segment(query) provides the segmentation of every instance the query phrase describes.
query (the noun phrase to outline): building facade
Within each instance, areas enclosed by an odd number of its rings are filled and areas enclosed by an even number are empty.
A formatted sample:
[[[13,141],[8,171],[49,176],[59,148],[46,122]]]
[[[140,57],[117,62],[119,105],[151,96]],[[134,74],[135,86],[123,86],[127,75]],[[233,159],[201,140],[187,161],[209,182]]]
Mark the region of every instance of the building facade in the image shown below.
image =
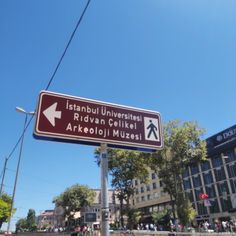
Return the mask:
[[[152,171],[150,171],[149,175],[149,179],[148,183],[144,183],[142,180],[138,180],[138,179],[133,180],[133,185],[135,188],[135,192],[132,201],[132,207],[141,211],[142,216],[141,220],[143,223],[152,221],[151,220],[151,215],[153,211],[161,211],[165,209],[169,209],[171,208],[170,203],[170,198],[168,194],[164,192],[163,193],[163,188],[161,180],[158,178],[158,174]]]
[[[193,165],[189,166],[186,170],[183,177],[183,187],[185,191],[197,212],[197,221],[208,220],[212,222],[216,220],[228,220],[236,217],[236,125],[235,125],[207,139],[207,155],[208,157],[206,161]],[[201,199],[201,193],[205,193],[209,196],[204,200]]]
[[[70,222],[70,227],[73,227],[77,225],[89,224],[93,226],[94,229],[99,229],[100,227],[102,217],[101,214],[101,190],[99,189],[92,190],[96,193],[94,201],[92,205],[87,207],[83,207],[80,212],[76,212],[73,222]],[[64,217],[64,210],[60,207],[55,207],[55,209],[53,210],[46,210],[40,214],[37,218],[37,224],[39,229],[47,229],[64,228],[66,225],[66,220]],[[119,202],[115,194],[115,190],[108,190],[109,213],[109,223],[112,224],[119,222],[120,218]],[[89,213],[95,213],[91,215],[95,216],[95,219],[94,217],[93,222],[86,222],[86,215]]]
[[[212,222],[217,219],[222,220],[228,220],[236,217],[236,125],[235,125],[211,137],[206,140],[207,144],[207,160],[200,163],[188,166],[183,176],[183,189],[190,200],[197,213],[196,221],[208,220]],[[135,193],[133,199],[133,207],[140,210],[145,218],[150,221],[151,212],[157,210],[170,209],[170,198],[167,194],[163,192],[162,184],[156,173],[150,171],[150,184],[145,184],[139,180],[134,180],[133,185],[135,188]],[[204,193],[207,194],[208,198],[204,200],[201,199],[200,195]]]
[[[99,229],[101,224],[102,215],[101,214],[101,190],[99,189],[94,189],[94,190],[96,194],[94,202],[91,206],[85,207],[81,209],[81,213],[80,211],[82,221],[81,222],[86,224],[86,214],[89,213],[95,213],[95,219],[92,223],[94,229]],[[115,194],[115,191],[113,190],[108,190],[108,194],[109,212],[109,224],[115,224],[119,222],[120,218],[119,202]]]

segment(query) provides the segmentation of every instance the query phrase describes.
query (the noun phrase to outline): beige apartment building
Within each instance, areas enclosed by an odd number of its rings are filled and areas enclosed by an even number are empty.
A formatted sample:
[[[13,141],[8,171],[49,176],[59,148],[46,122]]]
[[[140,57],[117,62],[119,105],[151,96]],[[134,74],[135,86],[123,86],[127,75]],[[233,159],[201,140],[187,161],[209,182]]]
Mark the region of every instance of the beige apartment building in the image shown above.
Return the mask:
[[[55,209],[53,210],[46,210],[40,214],[37,218],[37,224],[39,229],[53,229],[62,227],[62,228],[66,226],[66,221],[63,214],[64,210],[60,207],[55,207]],[[72,227],[79,224],[87,224],[86,219],[85,217],[87,213],[94,213],[95,216],[96,214],[96,218],[93,223],[88,223],[94,227],[92,228],[98,229],[100,228],[101,218],[101,190],[99,189],[93,189],[96,194],[94,201],[94,202],[91,206],[82,208],[81,211],[76,213],[74,217],[74,221],[71,226]],[[116,196],[115,195],[115,191],[113,190],[108,190],[109,213],[109,223],[112,224],[119,222],[120,218],[119,202]]]
[[[144,183],[142,180],[138,180],[138,179],[133,180],[133,185],[135,188],[135,192],[132,201],[132,207],[141,211],[142,215],[141,221],[144,223],[147,222],[151,222],[151,213],[154,211],[160,211],[166,209],[170,209],[170,198],[168,194],[163,192],[163,188],[161,180],[158,178],[158,174],[152,171],[150,171],[149,175],[149,179],[148,183]]]
[[[102,217],[101,214],[101,189],[94,189],[94,190],[96,194],[94,202],[92,206],[86,207],[82,209],[81,210],[80,215],[81,213],[81,218],[84,223],[86,223],[85,217],[86,213],[96,213],[96,221],[92,223],[94,229],[99,229],[100,227]],[[113,224],[119,222],[120,218],[119,201],[116,196],[114,190],[108,190],[108,194],[109,210],[109,224]]]

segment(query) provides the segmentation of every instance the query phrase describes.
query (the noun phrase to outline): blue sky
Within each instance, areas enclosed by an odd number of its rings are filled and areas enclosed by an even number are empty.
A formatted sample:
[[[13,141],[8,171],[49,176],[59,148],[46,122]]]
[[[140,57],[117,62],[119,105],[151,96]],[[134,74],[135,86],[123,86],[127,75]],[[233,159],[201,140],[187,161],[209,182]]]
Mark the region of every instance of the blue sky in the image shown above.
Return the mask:
[[[178,119],[184,121],[197,121],[201,127],[206,129],[206,138],[235,124],[236,111],[235,107],[236,95],[235,91],[236,59],[236,2],[232,0],[175,0],[118,0],[92,0],[87,12],[49,89],[51,91],[108,102],[157,111],[161,113],[163,122]],[[0,167],[2,171],[5,157],[9,155],[22,132],[24,115],[16,112],[14,107],[19,106],[28,111],[35,109],[39,92],[45,88],[87,1],[44,0],[26,1],[1,0],[0,5],[0,66],[1,92],[0,97],[1,121]],[[44,210],[53,208],[52,199],[74,183],[86,184],[92,188],[100,188],[100,171],[94,161],[94,147],[88,146],[50,142],[36,140],[32,137],[34,120],[28,129],[26,134],[15,201],[16,212],[12,225],[20,217],[26,217],[29,208],[35,209],[37,214]],[[18,148],[9,160],[4,190],[12,195],[17,160],[19,153]]]

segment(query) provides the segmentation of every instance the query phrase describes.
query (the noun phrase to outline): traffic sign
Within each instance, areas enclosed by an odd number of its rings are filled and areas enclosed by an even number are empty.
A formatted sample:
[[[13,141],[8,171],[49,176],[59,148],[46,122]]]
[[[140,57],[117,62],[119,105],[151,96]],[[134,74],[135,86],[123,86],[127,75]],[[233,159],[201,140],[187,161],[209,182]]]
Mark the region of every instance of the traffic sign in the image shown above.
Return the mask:
[[[97,218],[96,213],[90,212],[92,213],[85,213],[85,218],[84,223],[92,223],[97,221]]]
[[[108,147],[121,148],[136,150],[140,149],[148,151],[154,151],[163,147],[163,142],[161,122],[161,118],[158,112],[119,105],[67,95],[50,92],[46,91],[42,91],[39,96],[39,100],[38,104],[34,134],[36,138],[53,140],[67,142],[73,142],[98,146],[102,143],[106,143]]]

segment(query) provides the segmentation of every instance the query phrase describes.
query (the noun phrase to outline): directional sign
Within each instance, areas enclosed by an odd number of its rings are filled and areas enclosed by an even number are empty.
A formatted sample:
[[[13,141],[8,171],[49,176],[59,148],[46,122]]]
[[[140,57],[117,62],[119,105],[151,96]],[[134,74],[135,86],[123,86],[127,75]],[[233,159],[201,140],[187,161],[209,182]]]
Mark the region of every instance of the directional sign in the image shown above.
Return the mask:
[[[73,142],[92,145],[99,145],[102,143],[106,143],[110,147],[132,149],[144,149],[150,151],[152,151],[163,148],[163,140],[160,114],[157,112],[114,104],[61,94],[46,91],[42,91],[39,96],[39,98],[34,136],[41,139],[47,139],[66,142]]]

